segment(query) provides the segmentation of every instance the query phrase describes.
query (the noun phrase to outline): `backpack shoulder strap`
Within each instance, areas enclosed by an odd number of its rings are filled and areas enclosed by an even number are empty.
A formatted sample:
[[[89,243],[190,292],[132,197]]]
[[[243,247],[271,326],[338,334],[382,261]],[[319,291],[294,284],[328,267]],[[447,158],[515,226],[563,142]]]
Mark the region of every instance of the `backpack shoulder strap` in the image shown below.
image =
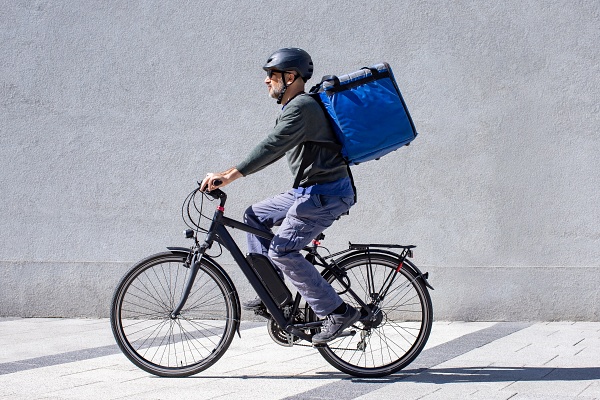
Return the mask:
[[[307,143],[309,143],[310,142],[306,142],[301,145],[303,146],[302,153],[302,160],[298,171],[293,184],[293,188],[296,189],[298,188],[304,172],[308,166],[312,163],[312,161],[311,157],[308,157],[307,150]]]

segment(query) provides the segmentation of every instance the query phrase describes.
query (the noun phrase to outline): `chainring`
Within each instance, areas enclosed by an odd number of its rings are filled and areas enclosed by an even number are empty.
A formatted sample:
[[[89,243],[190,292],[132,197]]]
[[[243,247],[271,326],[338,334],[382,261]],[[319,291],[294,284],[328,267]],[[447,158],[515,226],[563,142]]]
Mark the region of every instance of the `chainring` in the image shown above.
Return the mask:
[[[278,344],[285,347],[290,347],[299,342],[301,338],[293,335],[281,329],[275,320],[271,318],[268,322],[267,325],[268,332],[273,341]]]

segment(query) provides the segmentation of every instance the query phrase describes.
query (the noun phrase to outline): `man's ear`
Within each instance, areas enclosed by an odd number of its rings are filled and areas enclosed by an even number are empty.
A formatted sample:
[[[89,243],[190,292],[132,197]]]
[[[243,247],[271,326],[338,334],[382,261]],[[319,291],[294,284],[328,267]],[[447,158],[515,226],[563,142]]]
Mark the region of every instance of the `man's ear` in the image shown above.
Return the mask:
[[[288,86],[292,84],[293,84],[298,77],[299,76],[294,73],[290,72],[287,74],[288,78],[286,80],[287,87]],[[289,79],[291,76],[291,81],[289,81]]]

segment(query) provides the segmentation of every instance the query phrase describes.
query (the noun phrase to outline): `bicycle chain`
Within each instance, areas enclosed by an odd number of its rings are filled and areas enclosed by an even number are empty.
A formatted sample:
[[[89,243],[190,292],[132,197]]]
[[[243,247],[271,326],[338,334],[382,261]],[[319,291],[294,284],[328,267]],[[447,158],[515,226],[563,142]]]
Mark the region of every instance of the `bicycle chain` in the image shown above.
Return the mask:
[[[319,345],[296,343],[295,341],[290,347],[296,346],[305,347],[319,348],[320,347],[326,347],[326,345]],[[330,350],[337,350],[350,351],[348,350],[357,351],[361,351],[365,352],[366,346],[365,345],[365,349],[358,349],[360,348],[355,349],[347,348],[329,347]],[[292,335],[292,338],[298,338],[296,336]],[[362,341],[357,344],[357,346],[359,346]],[[358,330],[364,331],[364,329],[360,329]]]

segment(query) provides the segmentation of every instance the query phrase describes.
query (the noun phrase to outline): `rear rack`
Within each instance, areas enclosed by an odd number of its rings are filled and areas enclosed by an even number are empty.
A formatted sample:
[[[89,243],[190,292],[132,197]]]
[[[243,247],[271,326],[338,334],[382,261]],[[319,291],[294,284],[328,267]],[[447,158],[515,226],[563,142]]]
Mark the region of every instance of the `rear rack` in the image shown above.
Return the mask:
[[[413,253],[412,249],[416,247],[415,245],[408,245],[386,244],[354,244],[349,241],[349,248],[333,254],[330,254],[322,258],[325,260],[337,257],[352,251],[364,251],[368,252],[372,249],[378,248],[397,249],[402,249],[400,254],[389,252],[390,254],[394,254],[395,256],[399,256],[402,260],[406,258],[413,258]]]
[[[349,250],[367,250],[367,251],[371,248],[391,248],[402,249],[400,256],[402,260],[406,258],[413,258],[413,253],[412,249],[416,247],[415,245],[407,245],[385,244],[355,244],[349,243]]]
[[[412,249],[416,247],[415,245],[407,245],[385,244],[357,244],[349,243],[349,248],[352,250],[367,250],[372,247],[375,248],[400,248],[409,250]]]

